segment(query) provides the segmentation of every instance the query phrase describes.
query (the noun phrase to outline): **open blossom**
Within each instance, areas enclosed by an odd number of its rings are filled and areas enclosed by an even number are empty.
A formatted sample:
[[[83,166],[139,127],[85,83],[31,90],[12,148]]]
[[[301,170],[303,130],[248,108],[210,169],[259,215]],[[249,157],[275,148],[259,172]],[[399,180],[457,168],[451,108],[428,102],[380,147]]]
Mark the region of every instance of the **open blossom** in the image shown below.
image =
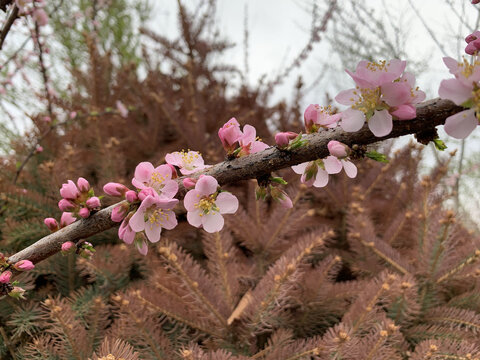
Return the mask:
[[[256,130],[253,126],[249,125],[245,125],[243,128],[243,136],[239,139],[239,143],[242,148],[241,155],[246,155],[251,154],[262,151],[269,147],[269,146],[261,141],[256,136]]]
[[[310,104],[307,108],[304,113],[304,117],[305,127],[308,133],[313,133],[317,132],[321,128],[332,128],[336,127],[338,122],[341,118],[341,113],[335,114],[333,112],[331,106],[326,107],[322,107],[317,104]]]
[[[297,133],[289,131],[290,132],[280,132],[275,135],[275,141],[277,145],[278,146],[282,148],[287,147],[289,144],[290,140],[291,140],[295,139],[298,135]]]
[[[172,209],[179,201],[176,199],[168,199],[151,196],[147,196],[142,202],[136,213],[132,216],[128,223],[131,229],[136,232],[144,231],[149,241],[153,243],[159,241],[162,228],[169,230],[173,229],[177,224],[177,220]]]
[[[219,137],[225,150],[230,153],[235,150],[237,142],[241,138],[243,134],[240,129],[240,125],[235,118],[232,118],[220,128],[218,132]]]
[[[219,231],[223,228],[224,222],[222,214],[231,214],[236,212],[238,208],[238,199],[232,194],[228,192],[224,192],[218,193],[218,181],[212,176],[205,175],[200,177],[195,185],[195,189],[188,191],[184,199],[184,205],[187,210],[187,221],[193,226],[198,227],[202,226],[204,230],[210,233]]]
[[[118,233],[119,238],[122,240],[127,244],[132,244],[135,238],[136,233],[135,232],[130,226],[129,222],[131,218],[133,215],[133,213],[130,213],[123,221],[119,228]]]
[[[153,166],[150,162],[143,162],[138,164],[135,170],[134,178],[132,180],[132,184],[139,189],[151,188],[155,190],[159,196],[171,199],[175,196],[178,190],[178,186],[177,182],[171,179],[172,175],[171,168],[167,165],[161,165],[155,168]]]
[[[324,159],[323,162],[326,170],[328,174],[336,174],[340,172],[343,168],[348,177],[355,178],[357,174],[357,169],[355,165],[350,161],[346,160],[347,156],[346,145],[343,144],[337,141],[330,141],[327,146],[331,155]]]
[[[477,59],[473,64],[469,63],[465,58],[461,64],[451,57],[446,57],[442,60],[456,78],[443,80],[442,81],[439,88],[439,96],[444,99],[448,99],[452,101],[457,105],[461,105],[470,109],[462,111],[447,118],[444,127],[447,134],[458,139],[465,139],[475,129],[478,124],[478,117],[480,113],[480,93],[479,89],[480,81],[480,63]]]
[[[320,159],[314,161],[302,163],[298,165],[292,166],[292,170],[296,173],[301,175],[301,182],[308,186],[321,187],[325,187],[328,183],[329,174],[325,171],[323,161]]]
[[[180,168],[180,172],[184,175],[188,175],[205,168],[206,166],[202,157],[200,153],[196,151],[189,151],[187,152],[184,151],[180,152],[176,152],[170,153],[165,156],[165,159],[168,164],[176,166]]]
[[[388,135],[393,128],[392,115],[400,120],[414,119],[416,115],[415,105],[425,99],[425,93],[415,87],[415,78],[413,74],[407,73],[402,74],[406,66],[406,61],[394,59],[389,61],[374,62],[360,61],[354,73],[346,70],[356,83],[356,88],[342,91],[334,99],[341,104],[352,106],[342,113],[342,120],[340,124],[343,129],[348,132],[359,131],[367,120],[369,128],[375,136],[380,137]]]

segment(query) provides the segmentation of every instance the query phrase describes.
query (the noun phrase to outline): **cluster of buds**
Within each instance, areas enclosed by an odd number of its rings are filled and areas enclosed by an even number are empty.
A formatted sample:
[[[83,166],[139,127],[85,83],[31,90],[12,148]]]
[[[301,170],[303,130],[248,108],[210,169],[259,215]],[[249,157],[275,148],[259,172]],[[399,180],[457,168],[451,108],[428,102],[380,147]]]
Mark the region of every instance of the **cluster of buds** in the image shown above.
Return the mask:
[[[467,45],[465,48],[465,53],[469,55],[476,55],[480,49],[480,31],[477,30],[465,38]]]
[[[288,209],[293,207],[292,201],[286,192],[279,187],[283,185],[287,185],[287,182],[283,178],[279,177],[270,177],[268,185],[258,185],[255,191],[256,200],[265,200],[269,197],[280,204],[284,208]]]
[[[7,294],[12,297],[18,299],[24,299],[25,290],[18,286],[18,281],[11,281],[13,274],[8,268],[12,267],[18,271],[27,271],[31,270],[35,267],[33,263],[29,260],[21,260],[12,265],[8,263],[8,259],[0,252],[0,269],[5,269],[0,272],[0,295],[5,295]]]
[[[87,180],[81,177],[80,177],[76,184],[71,180],[64,184],[60,190],[60,194],[62,197],[58,204],[61,211],[66,212],[71,212],[73,216],[78,217],[86,218],[90,216],[91,211],[99,210],[101,205],[100,198],[95,196],[93,188],[91,188]]]
[[[219,137],[225,150],[229,156],[239,157],[258,152],[264,150],[269,147],[269,146],[261,141],[256,135],[256,129],[250,125],[245,125],[242,132],[239,122],[234,118],[232,118],[220,128],[218,132]]]

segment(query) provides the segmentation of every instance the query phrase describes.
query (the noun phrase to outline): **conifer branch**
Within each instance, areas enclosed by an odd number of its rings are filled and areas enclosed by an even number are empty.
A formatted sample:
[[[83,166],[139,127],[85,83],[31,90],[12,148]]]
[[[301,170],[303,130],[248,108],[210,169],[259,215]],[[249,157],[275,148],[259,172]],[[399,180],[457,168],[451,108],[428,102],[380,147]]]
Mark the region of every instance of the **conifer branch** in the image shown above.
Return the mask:
[[[274,171],[304,162],[327,157],[329,154],[327,145],[330,140],[337,140],[351,147],[355,146],[364,146],[388,139],[410,134],[416,134],[417,138],[424,139],[435,132],[435,127],[445,123],[446,118],[464,109],[455,105],[450,101],[437,98],[417,105],[417,116],[414,120],[394,121],[393,131],[387,136],[380,138],[375,137],[366,124],[360,131],[353,133],[346,133],[340,128],[307,135],[308,145],[292,150],[283,150],[273,147],[258,153],[232,160],[228,160],[215,165],[202,173],[215,177],[221,185],[236,183],[242,180],[252,179],[267,175]],[[24,259],[37,263],[60,251],[63,241],[77,241],[104,231],[119,225],[109,218],[116,204],[94,214],[88,218],[80,220],[58,231],[43,238],[21,251],[11,256],[9,262],[14,263]],[[179,183],[180,190],[183,190],[181,177]]]

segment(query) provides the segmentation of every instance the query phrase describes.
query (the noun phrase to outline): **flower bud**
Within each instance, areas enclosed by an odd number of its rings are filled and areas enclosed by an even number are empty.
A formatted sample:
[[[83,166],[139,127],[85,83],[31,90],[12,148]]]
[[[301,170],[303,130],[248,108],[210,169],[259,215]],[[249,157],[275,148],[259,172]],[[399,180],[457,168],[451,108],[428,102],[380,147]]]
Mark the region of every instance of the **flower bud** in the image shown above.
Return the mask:
[[[84,242],[81,246],[79,254],[82,257],[86,259],[90,259],[96,251],[95,250],[92,244],[88,242]]]
[[[43,147],[41,145],[37,145],[35,149],[35,153],[39,153],[43,152]]]
[[[65,199],[61,199],[58,204],[59,209],[62,211],[70,211],[75,209],[76,207],[76,206],[72,201]]]
[[[191,189],[195,187],[196,183],[195,179],[189,178],[188,177],[183,179],[183,184],[186,189]]]
[[[85,208],[85,207],[80,209],[78,214],[83,218],[88,218],[90,214],[89,208]]]
[[[281,148],[288,146],[289,142],[294,139],[299,135],[293,132],[280,132],[275,135],[275,141],[277,145]]]
[[[9,283],[12,276],[12,272],[8,271],[5,271],[0,274],[0,283],[5,283],[3,284]]]
[[[137,192],[133,190],[130,190],[125,193],[125,197],[128,202],[132,203],[138,200],[138,196]]]
[[[124,196],[124,195],[129,189],[125,186],[123,184],[111,182],[109,183],[108,183],[103,187],[103,191],[107,194],[111,196],[119,197]]]
[[[282,207],[288,209],[293,207],[293,203],[289,197],[284,191],[277,187],[271,187],[270,191],[271,195],[274,200],[279,202]]]
[[[76,251],[76,247],[74,243],[70,241],[66,241],[68,242],[63,243],[61,247],[62,254],[66,254],[74,251],[75,249]]]
[[[14,286],[12,290],[7,294],[13,298],[18,299],[25,299],[24,295],[25,291],[26,290],[22,288],[17,286]]]
[[[73,119],[77,116],[77,112],[73,111],[72,111],[69,116],[71,118],[69,119]]]
[[[46,218],[44,219],[44,223],[48,228],[49,230],[53,232],[58,230],[58,222],[53,218]]]
[[[79,179],[78,177],[77,184],[78,188],[82,193],[86,193],[90,190],[90,186],[88,181],[82,177],[80,177]]]
[[[99,198],[94,196],[94,197],[89,198],[86,202],[86,206],[90,209],[95,209],[100,208],[101,204],[100,200]]]
[[[265,199],[267,195],[267,188],[263,186],[257,186],[255,190],[255,191],[256,200],[265,200]]]
[[[76,219],[71,212],[63,212],[60,221],[60,227],[62,228],[67,226],[71,224],[76,221]]]
[[[235,118],[232,118],[220,128],[218,132],[219,137],[225,150],[230,153],[235,150],[236,144],[243,135],[242,131],[240,129],[240,125]]]
[[[16,270],[21,271],[27,271],[31,270],[35,267],[33,263],[29,260],[20,260],[20,261],[14,264],[13,266]]]
[[[318,111],[319,105],[317,104],[310,104],[306,109],[304,113],[304,119],[305,127],[309,133],[312,128],[317,122],[318,116]]]
[[[128,114],[128,110],[125,106],[121,101],[117,100],[116,102],[116,106],[119,113],[123,118],[127,118]]]
[[[129,205],[126,203],[121,203],[121,204],[115,207],[112,212],[111,217],[112,221],[117,222],[121,222],[125,217],[126,216],[129,209]]]
[[[80,194],[75,184],[72,180],[68,180],[68,182],[64,184],[62,184],[62,188],[60,190],[60,194],[63,198],[68,199],[76,199]]]
[[[33,11],[33,15],[32,16],[34,20],[38,25],[39,26],[44,26],[48,24],[48,16],[44,9],[38,8],[37,8]]]
[[[330,140],[327,146],[329,151],[331,155],[336,157],[339,158],[344,158],[348,156],[347,150],[348,148],[346,145],[340,142],[335,140]]]

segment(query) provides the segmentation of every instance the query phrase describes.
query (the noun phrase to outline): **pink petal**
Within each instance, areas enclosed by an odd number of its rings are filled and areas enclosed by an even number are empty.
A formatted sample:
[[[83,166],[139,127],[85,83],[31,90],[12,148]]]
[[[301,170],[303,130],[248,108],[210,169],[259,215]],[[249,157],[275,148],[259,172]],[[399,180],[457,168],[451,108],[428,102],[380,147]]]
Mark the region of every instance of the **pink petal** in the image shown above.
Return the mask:
[[[156,174],[160,177],[165,179],[164,181],[168,179],[171,179],[172,172],[171,168],[167,165],[165,164],[163,164],[154,169],[154,170],[151,175]]]
[[[140,162],[142,163],[138,164],[135,170],[134,178],[141,183],[150,181],[151,174],[153,173],[154,169],[153,165],[149,162]]]
[[[318,188],[323,187],[325,187],[328,183],[329,176],[327,172],[324,170],[320,168],[319,168],[316,176],[315,181],[313,184],[313,186]]]
[[[250,149],[250,153],[256,153],[264,150],[270,147],[270,146],[260,141],[253,141],[255,142],[251,143]]]
[[[454,59],[450,57],[445,57],[444,56],[443,61],[451,73],[455,75],[457,74],[459,70],[459,66],[457,61]]]
[[[253,126],[249,125],[245,125],[243,128],[243,136],[240,138],[239,143],[242,145],[240,146],[245,146],[255,141],[256,135],[256,130]]]
[[[375,111],[373,115],[368,122],[369,129],[371,130],[374,135],[378,137],[382,137],[388,135],[392,130],[393,126],[392,117],[387,110],[383,110],[379,111]]]
[[[200,211],[198,210],[194,210],[192,211],[188,211],[187,214],[187,220],[189,224],[193,226],[198,228],[199,227],[202,225],[202,220],[203,216],[200,216]]]
[[[460,105],[472,97],[472,88],[465,85],[457,79],[448,79],[446,80],[442,80],[439,90],[439,96],[444,99],[448,99],[452,101],[457,105]]]
[[[357,65],[357,68],[356,73],[352,73],[351,71],[347,70],[345,70],[352,78],[356,84],[357,85],[361,88],[371,88],[376,86],[371,82],[366,79],[365,80],[365,76],[368,76],[368,74],[359,74],[359,68]],[[358,64],[362,63],[362,61]],[[367,63],[366,60],[365,63]],[[360,73],[362,73],[361,70]]]
[[[161,226],[167,230],[171,230],[177,226],[178,224],[175,214],[173,211],[165,211],[165,215],[162,219]]]
[[[216,206],[219,208],[221,214],[232,214],[236,212],[238,208],[239,203],[237,197],[230,193],[226,192],[223,192],[218,195],[216,200],[215,202]]]
[[[323,159],[323,164],[324,162],[325,169],[328,174],[335,174],[339,173],[342,169],[342,163],[336,157],[332,156],[328,156],[327,158]]]
[[[364,113],[358,110],[350,109],[345,110],[347,111],[342,112],[342,120],[340,125],[344,131],[349,132],[356,132],[362,128],[365,121],[365,117]]]
[[[355,178],[357,174],[357,168],[352,162],[344,160],[341,160],[344,169],[347,176],[351,178]]]
[[[139,240],[135,241],[135,246],[139,252],[141,254],[145,256],[147,255],[148,251],[148,244],[143,240]]]
[[[182,155],[181,156],[180,152],[172,152],[174,153],[170,153],[165,156],[165,159],[168,164],[174,165],[179,167],[183,164]]]
[[[297,174],[304,174],[305,171],[309,163],[310,162],[305,162],[291,167],[293,171]]]
[[[356,89],[348,89],[350,90],[345,90],[340,92],[335,98],[335,100],[339,103],[343,105],[353,105],[356,101],[360,100]]]
[[[178,184],[176,181],[172,180],[168,180],[164,182],[164,185],[161,191],[161,195],[167,198],[172,198],[177,194],[178,190]]]
[[[202,217],[202,223],[204,230],[210,233],[218,232],[219,231],[223,228],[224,222],[223,216],[219,213],[215,213],[211,213]]]
[[[397,82],[395,83],[388,83],[381,86],[382,97],[388,105],[393,106],[398,106],[407,102],[410,98],[410,87],[406,84]]]
[[[413,106],[409,104],[404,104],[406,105],[402,105],[398,106],[396,110],[391,112],[391,115],[396,117],[397,119],[402,120],[407,120],[414,119],[416,116],[416,108]]]
[[[179,200],[177,199],[159,198],[157,198],[155,203],[158,208],[163,209],[171,209],[175,207],[178,204]]]
[[[400,77],[400,82],[403,83],[407,84],[410,88],[413,88],[415,85],[415,75],[409,72],[404,72],[401,78]]]
[[[193,211],[195,210],[195,205],[200,199],[200,195],[198,191],[196,190],[191,190],[189,191],[188,191],[184,198],[184,206],[188,212]]]
[[[150,242],[155,243],[159,241],[160,239],[161,229],[162,229],[159,223],[150,223],[150,222],[145,225],[145,233],[147,237]]]
[[[132,244],[134,240],[136,233],[130,228],[129,230],[128,226],[123,236],[123,241],[127,244]]]
[[[130,226],[133,231],[138,232],[143,231],[145,228],[145,221],[144,217],[145,211],[143,208],[142,210],[139,208],[132,217],[129,221]]]
[[[196,184],[195,188],[198,192],[200,196],[209,195],[217,191],[218,184],[217,180],[213,177],[208,175],[204,175],[199,178]]]
[[[476,128],[478,124],[478,120],[475,115],[475,111],[473,109],[469,109],[458,113],[447,118],[444,127],[445,132],[449,135],[455,138],[460,139],[464,139]]]

